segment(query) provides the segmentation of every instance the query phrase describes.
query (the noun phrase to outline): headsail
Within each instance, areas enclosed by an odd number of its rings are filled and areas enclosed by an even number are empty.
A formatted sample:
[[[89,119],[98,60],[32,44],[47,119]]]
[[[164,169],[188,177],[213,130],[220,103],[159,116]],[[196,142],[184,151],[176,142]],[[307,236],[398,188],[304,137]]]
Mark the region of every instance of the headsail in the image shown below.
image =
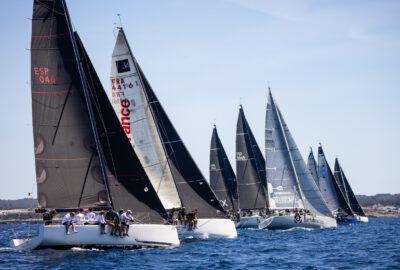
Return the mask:
[[[166,216],[166,212],[137,156],[130,143],[124,131],[101,83],[86,51],[77,33],[75,33],[80,58],[86,84],[92,105],[102,148],[104,155],[111,198],[115,209],[133,209],[133,216],[141,223],[163,223],[163,220]]]
[[[365,216],[365,214],[356,197],[344,173],[340,164],[339,163],[337,158],[336,157],[334,171],[334,176],[336,180],[336,181],[340,182],[341,181],[343,183],[345,191],[347,196],[346,197],[348,203],[353,213],[358,215],[361,216]]]
[[[319,215],[331,216],[330,211],[324,201],[320,192],[307,167],[288,128],[270,91],[269,90],[266,117],[266,159],[267,179],[269,187],[270,204],[272,209],[292,209],[296,207],[309,209],[313,213]]]
[[[325,200],[329,207],[332,212],[336,211],[340,209],[350,215],[352,215],[352,211],[346,201],[344,196],[337,183],[328,164],[323,151],[322,146],[319,146],[318,151],[318,172],[320,187],[321,192]]]
[[[111,72],[111,94],[113,107],[128,137],[147,173],[163,204],[166,209],[177,208],[181,208],[181,202],[173,178],[153,116],[135,65],[133,57],[130,52],[123,30],[121,29],[118,34],[112,57]]]
[[[134,57],[131,50],[129,50],[136,70],[138,74],[138,84],[140,84],[146,97],[149,109],[158,132],[159,139],[163,146],[165,158],[168,162],[169,168],[172,174],[182,205],[191,210],[198,208],[198,218],[225,218],[224,211],[218,200],[200,171],[194,161],[168,117],[162,106],[146,78],[138,63]],[[128,48],[129,46],[122,28],[120,31]],[[133,130],[131,126],[133,136],[137,132],[142,132],[141,129]],[[121,65],[123,71],[126,66],[123,62],[114,64]]]
[[[217,197],[220,201],[225,210],[237,211],[237,187],[236,178],[229,161],[219,137],[216,127],[214,125],[213,132],[211,141],[210,158],[210,185]]]
[[[32,111],[36,170],[39,205],[43,207],[63,209],[90,207],[110,207],[110,201],[101,168],[101,163],[93,132],[88,109],[83,91],[83,87],[73,46],[73,40],[67,20],[67,13],[63,0],[35,0],[33,8],[31,52],[31,67]]]
[[[313,154],[312,148],[308,157],[308,159],[307,166],[309,170],[310,171],[312,176],[318,187],[319,187],[319,183],[317,169],[317,164]]]
[[[236,170],[239,201],[239,205],[240,209],[250,210],[253,209],[263,209],[268,207],[268,203],[265,174],[265,170],[264,168],[265,162],[249,126],[244,114],[243,108],[240,107],[237,124],[236,139]]]

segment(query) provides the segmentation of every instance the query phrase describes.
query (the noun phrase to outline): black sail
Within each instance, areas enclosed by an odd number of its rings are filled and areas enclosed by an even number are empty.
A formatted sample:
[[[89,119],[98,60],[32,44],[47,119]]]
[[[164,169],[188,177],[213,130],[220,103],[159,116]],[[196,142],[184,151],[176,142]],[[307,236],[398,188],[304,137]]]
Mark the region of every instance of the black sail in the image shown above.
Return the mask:
[[[225,210],[236,211],[237,209],[237,187],[236,178],[218,134],[216,127],[214,125],[213,132],[211,141],[210,156],[210,185],[217,197],[220,201]]]
[[[236,141],[236,171],[238,191],[239,201],[239,206],[241,210],[262,209],[266,208],[268,205],[266,186],[265,161],[257,144],[250,128],[244,114],[243,108],[240,107],[237,124]]]
[[[89,207],[96,207],[105,208],[110,207],[110,203],[104,180],[100,168],[99,154],[96,146],[76,59],[67,20],[67,14],[62,0],[35,0],[33,7],[31,53],[31,86],[33,127],[38,197],[39,205],[43,207],[62,209]]]
[[[103,87],[78,35],[79,34],[75,34],[85,79],[93,108],[96,123],[98,130],[100,141],[108,171],[108,180],[111,198],[115,209],[133,209],[133,216],[142,223],[162,223],[166,213],[159,198],[143,168],[123,129]]]
[[[319,163],[318,161],[319,171],[318,173],[321,191],[323,195],[326,190],[321,184],[331,183],[333,186],[333,196],[336,196],[335,200],[337,200],[337,203],[340,209],[345,212],[349,215],[353,215],[352,211],[345,198],[345,196],[342,192],[338,184],[333,175],[329,165],[327,161],[323,151],[322,146],[319,146],[318,151]],[[333,211],[338,210],[331,207],[330,207],[332,212]],[[324,198],[328,198],[325,195]]]
[[[198,208],[198,218],[225,218],[224,210],[220,203],[191,156],[167,115],[145,76],[138,63],[135,62],[141,79],[143,82],[143,87],[145,92],[161,137],[168,160],[177,188],[183,206],[189,211]]]
[[[336,181],[341,182],[343,183],[344,189],[346,193],[346,195],[347,201],[353,213],[358,215],[361,216],[365,216],[365,214],[354,193],[344,173],[340,164],[339,163],[337,157],[335,161],[334,174],[334,178],[335,176]]]

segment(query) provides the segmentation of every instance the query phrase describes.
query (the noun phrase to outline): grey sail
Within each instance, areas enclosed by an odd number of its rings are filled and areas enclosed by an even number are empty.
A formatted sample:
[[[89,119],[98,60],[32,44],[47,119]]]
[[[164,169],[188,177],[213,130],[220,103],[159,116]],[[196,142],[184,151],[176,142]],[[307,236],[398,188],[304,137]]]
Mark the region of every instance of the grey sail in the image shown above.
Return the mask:
[[[106,208],[111,206],[103,175],[100,168],[101,162],[96,144],[83,87],[73,46],[73,40],[67,20],[67,14],[63,2],[54,0],[42,1],[36,0],[33,7],[31,53],[31,77],[32,111],[38,197],[39,205],[43,207],[62,209],[70,209],[88,207]]]
[[[346,198],[349,205],[353,213],[358,215],[361,216],[365,216],[365,214],[354,193],[347,179],[337,158],[336,158],[335,162],[334,175],[336,181],[341,182],[343,183],[344,189],[346,193]]]
[[[317,164],[313,154],[312,148],[308,157],[308,159],[307,166],[309,170],[310,171],[312,176],[318,187],[319,187],[319,183],[317,169]]]
[[[265,172],[264,168],[262,167],[265,163],[258,146],[255,140],[244,114],[243,108],[240,107],[237,125],[236,138],[236,170],[239,204],[239,208],[242,210],[263,209],[268,207],[268,201],[266,185]]]
[[[330,211],[323,199],[321,194],[297,147],[295,142],[272,96],[271,92],[269,92],[268,99],[266,117],[266,161],[267,179],[269,187],[270,204],[272,209],[281,209],[306,208],[316,215],[332,216]]]
[[[218,134],[216,127],[214,126],[212,135],[210,153],[210,185],[219,200],[224,209],[230,211],[237,211],[237,205],[238,201],[237,194],[237,188],[236,177],[233,171]]]
[[[318,172],[320,187],[321,192],[325,200],[329,207],[332,212],[338,211],[345,211],[348,215],[352,215],[352,212],[346,200],[344,195],[340,189],[334,177],[325,157],[323,150],[321,146],[319,146],[318,151]]]

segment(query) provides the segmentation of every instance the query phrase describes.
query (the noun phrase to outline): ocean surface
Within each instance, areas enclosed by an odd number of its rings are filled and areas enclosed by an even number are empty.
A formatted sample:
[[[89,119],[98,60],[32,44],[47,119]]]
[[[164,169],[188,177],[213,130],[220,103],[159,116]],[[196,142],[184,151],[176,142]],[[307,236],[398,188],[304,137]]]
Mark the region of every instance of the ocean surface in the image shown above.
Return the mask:
[[[15,234],[27,237],[30,225],[26,224],[0,224],[0,269],[22,268],[33,269],[107,269],[115,268],[128,269],[258,269],[400,269],[400,218],[371,218],[369,223],[341,226],[335,229],[315,230],[269,231],[247,230],[238,230],[238,239],[200,240],[184,240],[179,248],[169,249],[123,250],[89,250],[78,248],[66,250],[54,250],[50,249],[40,250],[18,251],[14,250],[9,247],[8,239]],[[31,233],[35,234],[35,227]]]

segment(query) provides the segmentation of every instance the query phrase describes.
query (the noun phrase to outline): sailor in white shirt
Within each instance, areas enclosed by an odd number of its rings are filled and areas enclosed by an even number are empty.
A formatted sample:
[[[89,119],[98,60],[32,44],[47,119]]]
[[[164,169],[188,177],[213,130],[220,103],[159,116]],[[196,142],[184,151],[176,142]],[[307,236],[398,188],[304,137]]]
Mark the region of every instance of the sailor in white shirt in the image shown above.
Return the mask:
[[[101,234],[106,234],[105,228],[106,226],[106,222],[104,217],[105,211],[103,210],[101,211],[100,212],[97,217],[97,222],[99,223],[101,231]]]
[[[73,223],[77,224],[78,225],[83,225],[85,221],[85,216],[77,210],[75,212],[75,217],[73,219]]]
[[[127,210],[126,212],[121,215],[121,221],[122,229],[124,236],[130,236],[128,235],[129,229],[129,224],[130,222],[134,222],[134,219],[132,215],[130,214],[132,213],[131,210]]]
[[[85,210],[86,215],[85,218],[87,223],[91,224],[95,224],[96,222],[96,215],[92,210],[92,208],[89,208]]]
[[[75,216],[75,214],[73,213],[67,213],[64,217],[62,221],[62,223],[65,227],[66,231],[66,234],[69,234],[69,227],[72,226],[73,232],[77,232],[75,228],[75,223],[74,225],[73,220]]]

